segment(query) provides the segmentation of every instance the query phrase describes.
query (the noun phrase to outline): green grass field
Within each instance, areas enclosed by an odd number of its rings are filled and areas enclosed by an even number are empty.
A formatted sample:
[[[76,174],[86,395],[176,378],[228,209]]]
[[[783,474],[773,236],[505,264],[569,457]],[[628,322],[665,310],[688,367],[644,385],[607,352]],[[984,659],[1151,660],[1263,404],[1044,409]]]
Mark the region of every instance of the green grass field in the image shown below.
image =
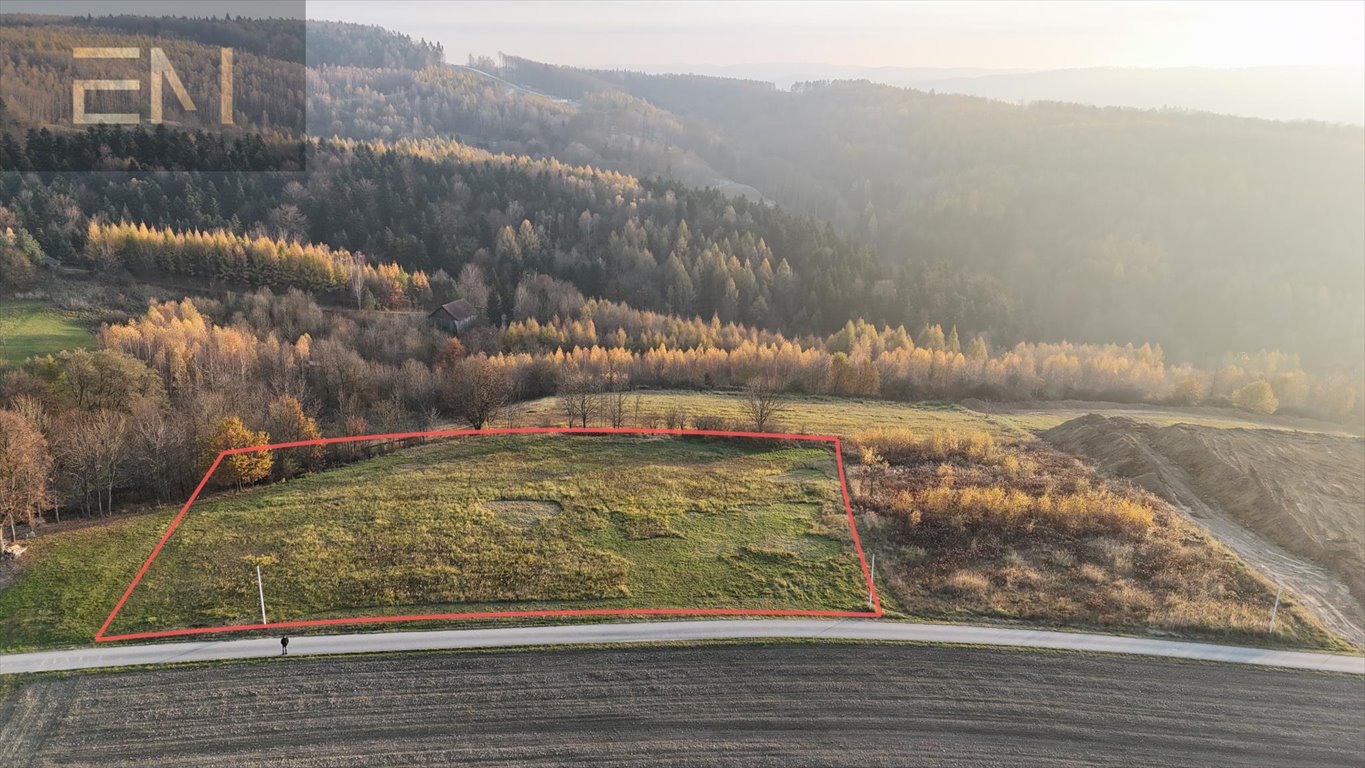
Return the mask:
[[[928,402],[902,403],[893,401],[812,396],[793,396],[786,402],[786,410],[767,431],[836,435],[845,438],[869,428],[910,429],[925,435],[938,430],[982,430],[1004,444],[1032,440],[1037,433],[1095,411],[1165,426],[1179,422],[1226,428],[1290,428],[1311,431],[1340,431],[1340,427],[1322,422],[1242,414],[1228,409],[1117,405],[1113,403],[1001,406],[993,413],[980,412],[959,404]],[[660,390],[642,392],[639,396],[640,419],[636,420],[633,397],[628,401],[627,426],[640,426],[641,420],[662,427],[665,415],[672,411],[686,416],[688,428],[700,416],[720,418],[739,430],[753,428],[739,393]],[[515,415],[516,426],[565,426],[566,422],[557,397],[530,402]],[[494,426],[505,426],[505,419]]]
[[[928,433],[936,429],[972,429],[988,431],[993,437],[1007,441],[1032,438],[1032,433],[1009,419],[980,413],[955,404],[925,402],[913,403],[818,396],[795,396],[786,401],[786,409],[766,431],[829,435],[848,437],[861,430],[879,426],[911,429]],[[642,392],[639,397],[641,419],[636,420],[633,399],[628,402],[627,427],[651,421],[662,428],[665,415],[673,410],[686,416],[688,428],[693,428],[696,417],[712,417],[724,420],[728,428],[753,429],[741,395],[734,393],[661,390]],[[517,417],[517,426],[566,426],[557,397],[530,402]],[[593,426],[603,426],[599,419]]]
[[[208,499],[193,507],[110,628],[110,634],[258,622],[254,563],[263,562],[270,620],[555,608],[721,608],[863,610],[866,597],[860,566],[850,538],[830,449],[746,440],[696,440],[563,436],[468,437],[422,446],[281,484]],[[167,512],[37,539],[30,563],[13,587],[0,594],[0,649],[88,642],[171,517]]]
[[[58,352],[62,350],[88,347],[94,343],[93,334],[69,315],[43,301],[23,300],[0,301],[0,366],[19,363],[31,356]]]

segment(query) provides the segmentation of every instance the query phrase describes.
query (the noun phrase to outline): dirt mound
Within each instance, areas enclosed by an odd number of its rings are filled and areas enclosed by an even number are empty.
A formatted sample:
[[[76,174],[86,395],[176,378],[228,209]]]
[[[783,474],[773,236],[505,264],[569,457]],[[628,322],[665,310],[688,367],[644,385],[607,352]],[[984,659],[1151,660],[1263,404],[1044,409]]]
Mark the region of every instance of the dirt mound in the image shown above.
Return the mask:
[[[1042,438],[1062,450],[1089,458],[1105,473],[1128,479],[1164,497],[1199,521],[1261,571],[1281,580],[1308,603],[1323,602],[1318,608],[1325,621],[1359,643],[1365,641],[1365,448],[1362,438],[1282,430],[1228,429],[1183,424],[1161,427],[1126,418],[1089,414],[1045,431]],[[1297,568],[1264,544],[1271,543],[1290,555],[1317,566],[1339,584],[1313,583],[1312,568]],[[1262,539],[1261,546],[1245,534],[1249,532]]]

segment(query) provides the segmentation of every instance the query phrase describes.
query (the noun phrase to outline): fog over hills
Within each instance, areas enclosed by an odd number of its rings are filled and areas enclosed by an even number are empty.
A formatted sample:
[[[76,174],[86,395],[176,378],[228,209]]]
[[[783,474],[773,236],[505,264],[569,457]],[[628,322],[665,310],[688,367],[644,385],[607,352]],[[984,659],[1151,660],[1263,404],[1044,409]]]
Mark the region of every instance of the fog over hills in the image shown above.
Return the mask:
[[[654,74],[679,73],[769,81],[785,90],[799,82],[826,80],[864,80],[889,85],[984,97],[1014,102],[1057,101],[1106,106],[1185,109],[1277,120],[1313,120],[1338,123],[1365,124],[1365,69],[1340,66],[1277,66],[1238,68],[1142,68],[1098,67],[1040,70],[1015,70],[919,67],[870,67],[801,63],[767,63],[724,66],[684,65],[638,68]]]

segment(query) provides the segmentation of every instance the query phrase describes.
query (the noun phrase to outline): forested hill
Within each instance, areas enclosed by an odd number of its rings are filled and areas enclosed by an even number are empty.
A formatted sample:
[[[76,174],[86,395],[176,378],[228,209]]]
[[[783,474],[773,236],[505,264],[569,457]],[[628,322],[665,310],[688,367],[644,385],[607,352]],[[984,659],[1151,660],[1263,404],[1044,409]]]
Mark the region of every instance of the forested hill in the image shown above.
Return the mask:
[[[304,36],[300,36],[290,20],[273,18],[223,17],[153,17],[130,15],[96,16],[67,16],[24,14],[2,14],[0,18],[0,27],[25,31],[12,51],[33,51],[56,47],[82,35],[102,34],[149,38],[154,37],[162,44],[171,39],[215,47],[228,47],[268,58],[291,62],[305,61],[310,66],[346,66],[380,68],[419,69],[444,63],[443,46],[373,26],[323,21],[307,21]],[[10,62],[20,75],[24,59],[18,58]]]
[[[934,265],[965,280],[987,279],[1013,307],[1017,333],[1036,338],[1157,339],[1179,356],[1206,356],[1229,350],[1274,347],[1302,351],[1317,363],[1358,361],[1365,341],[1365,133],[1360,127],[1275,122],[1183,112],[1105,109],[1050,102],[1025,106],[855,82],[811,83],[784,92],[766,83],[716,78],[575,70],[506,57],[498,74],[550,94],[600,103],[613,91],[648,104],[676,120],[679,151],[693,152],[722,175],[748,185],[796,212],[817,216],[872,244],[886,262]],[[974,317],[954,317],[962,325],[981,326]]]
[[[150,113],[152,48],[160,49],[176,76],[162,98],[166,123],[189,130],[254,131],[301,137],[305,126],[305,56],[303,23],[274,19],[193,19],[170,17],[154,18],[134,16],[66,17],[0,14],[0,97],[3,101],[5,122],[20,130],[43,127],[69,131],[73,126],[73,82],[79,78],[137,80],[135,92],[91,89],[81,99],[90,113]],[[232,48],[233,86],[230,115],[221,114],[222,48]],[[74,50],[81,47],[135,49],[134,58],[108,57],[76,58]],[[182,87],[189,106],[177,97]]]
[[[509,301],[516,270],[529,268],[576,282],[586,293],[660,311],[710,314],[790,332],[829,332],[850,318],[914,328],[937,322],[1003,345],[1025,340],[1160,343],[1174,359],[1215,366],[1227,355],[1273,348],[1299,354],[1314,368],[1361,370],[1365,327],[1365,130],[1317,124],[1291,124],[1190,113],[1093,108],[1061,104],[1017,105],[854,82],[808,84],[789,91],[750,81],[568,69],[509,57],[464,68],[443,64],[441,47],[371,27],[310,21],[307,50],[307,129],[313,136],[385,143],[377,152],[343,143],[321,145],[309,176],[288,182],[244,177],[173,176],[145,184],[116,179],[56,182],[44,190],[7,180],[5,198],[53,255],[77,252],[88,216],[180,229],[201,228],[301,237],[433,273],[477,262],[509,276],[493,288]],[[251,37],[249,20],[208,31],[185,19],[156,26],[135,17],[32,22],[6,15],[0,23],[7,50],[26,51],[45,35],[139,36],[155,31],[202,47]],[[563,166],[631,175],[634,192],[617,197],[549,184]],[[156,158],[115,147],[117,141],[83,139],[104,167],[157,167]],[[260,148],[226,143],[200,167],[260,168]],[[18,155],[29,107],[9,101],[0,116],[17,141],[0,148],[8,164]],[[59,71],[39,69],[20,89],[41,104]],[[280,46],[267,36],[241,42],[243,55],[271,62]],[[288,95],[259,80],[262,117]],[[461,160],[474,147],[526,158],[493,162]],[[419,139],[428,149],[394,152],[399,139]],[[499,233],[522,234],[543,238],[529,249]],[[681,252],[674,241],[684,219],[692,237]],[[483,73],[524,84],[546,96],[510,88]],[[0,62],[8,83],[25,61]],[[750,201],[728,199],[705,188],[745,193]],[[528,263],[503,258],[516,250],[533,254]],[[798,285],[779,301],[771,285]]]
[[[250,130],[302,134],[306,125],[307,85],[306,66],[316,70],[411,71],[443,66],[444,54],[439,44],[420,41],[376,27],[328,22],[306,22],[288,19],[232,17],[58,16],[0,13],[0,39],[5,55],[0,60],[0,101],[5,109],[2,117],[11,129],[46,128],[59,131],[71,129],[71,82],[79,75],[134,79],[140,83],[137,96],[91,90],[84,96],[90,112],[148,112],[150,48],[160,48],[197,108],[182,110],[169,93],[165,99],[167,123],[189,129],[222,129],[218,109],[221,48],[233,49],[235,124]],[[107,59],[81,61],[71,55],[76,47],[135,48],[139,55],[132,60]]]
[[[885,312],[909,310],[915,306],[896,297],[897,287],[912,281],[896,278],[865,249],[813,222],[758,203],[729,199],[716,192],[522,156],[497,155],[445,140],[361,143],[328,140],[311,146],[308,175],[259,173],[62,174],[35,185],[19,174],[0,174],[0,200],[50,256],[117,269],[127,264],[89,255],[89,221],[119,220],[167,229],[258,233],[364,253],[376,262],[394,262],[408,270],[453,276],[475,264],[489,282],[488,317],[496,322],[509,315],[516,287],[525,273],[540,273],[571,282],[586,294],[671,314],[711,316],[794,333],[832,332],[853,316],[917,328],[910,316],[880,317],[869,297],[879,296]],[[107,148],[109,144],[94,131],[69,137],[66,146],[81,140]]]

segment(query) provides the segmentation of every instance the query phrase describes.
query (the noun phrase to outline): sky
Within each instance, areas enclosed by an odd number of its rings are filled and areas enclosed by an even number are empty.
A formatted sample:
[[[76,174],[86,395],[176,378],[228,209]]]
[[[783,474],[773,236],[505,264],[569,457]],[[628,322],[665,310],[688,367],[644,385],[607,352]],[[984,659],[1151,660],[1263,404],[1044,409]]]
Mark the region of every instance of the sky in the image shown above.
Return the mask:
[[[444,44],[448,60],[462,64],[470,54],[491,56],[503,52],[557,64],[664,69],[677,65],[825,64],[852,67],[914,67],[1025,70],[1085,67],[1244,67],[1278,65],[1333,65],[1365,69],[1365,0],[1064,2],[926,1],[921,2],[650,0],[306,0],[307,17],[374,24]],[[5,0],[7,12],[88,13],[297,15],[305,0]]]
[[[736,2],[689,1],[616,2],[445,2],[438,0],[308,0],[308,17],[376,24],[444,44],[448,60],[461,64],[469,54],[492,55],[503,52],[558,64],[663,68],[676,64],[743,65],[766,63],[816,63],[866,67],[932,67],[1024,70],[1103,66],[1148,67],[1241,67],[1275,65],[1329,65],[1365,68],[1365,0],[1310,2]]]

